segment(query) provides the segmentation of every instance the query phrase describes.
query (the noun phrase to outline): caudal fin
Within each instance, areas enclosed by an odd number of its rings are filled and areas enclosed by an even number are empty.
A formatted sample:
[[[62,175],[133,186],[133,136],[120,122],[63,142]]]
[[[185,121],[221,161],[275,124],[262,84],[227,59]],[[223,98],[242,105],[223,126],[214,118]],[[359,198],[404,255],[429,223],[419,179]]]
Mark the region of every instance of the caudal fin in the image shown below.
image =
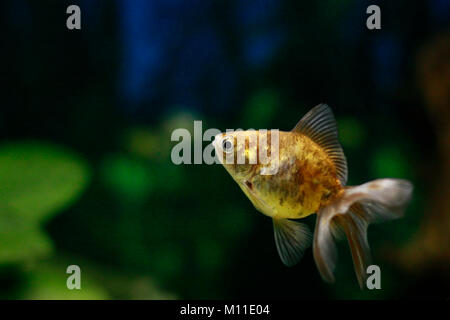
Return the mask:
[[[353,260],[356,273],[360,287],[363,288],[366,278],[366,270],[370,262],[370,250],[367,238],[367,228],[370,223],[383,221],[401,217],[411,197],[413,186],[409,181],[398,179],[379,179],[354,187],[347,187],[343,196],[334,203],[319,209],[314,236],[313,251],[315,261],[321,275],[327,282],[334,282],[333,272],[335,267],[337,256],[335,241],[343,235],[347,237]]]

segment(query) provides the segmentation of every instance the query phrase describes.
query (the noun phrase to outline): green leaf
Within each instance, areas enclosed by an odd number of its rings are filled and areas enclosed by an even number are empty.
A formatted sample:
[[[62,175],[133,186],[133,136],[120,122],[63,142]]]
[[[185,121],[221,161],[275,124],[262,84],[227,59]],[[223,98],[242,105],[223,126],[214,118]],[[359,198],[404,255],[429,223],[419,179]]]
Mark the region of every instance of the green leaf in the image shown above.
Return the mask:
[[[18,217],[5,210],[1,210],[0,215],[0,263],[13,263],[25,261],[32,258],[46,256],[51,252],[52,246],[50,241],[44,233],[42,232],[37,224]]]
[[[0,146],[0,202],[21,217],[35,221],[42,221],[71,203],[77,198],[89,181],[89,172],[84,162],[70,151],[58,146],[36,142],[22,142]]]
[[[52,249],[51,241],[40,229],[41,224],[59,210],[70,204],[76,199],[87,184],[89,179],[89,172],[84,162],[73,153],[61,147],[37,142],[19,142],[0,145],[0,263],[16,263],[48,255]]]

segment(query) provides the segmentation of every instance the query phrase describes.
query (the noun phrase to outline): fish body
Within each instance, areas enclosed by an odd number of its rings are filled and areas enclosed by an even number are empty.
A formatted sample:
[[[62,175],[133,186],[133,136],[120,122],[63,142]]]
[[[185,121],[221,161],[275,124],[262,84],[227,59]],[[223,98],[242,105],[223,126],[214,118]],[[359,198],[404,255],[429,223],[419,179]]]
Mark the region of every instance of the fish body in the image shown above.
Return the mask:
[[[343,191],[343,187],[338,179],[335,166],[324,150],[305,135],[295,132],[279,132],[279,168],[276,175],[260,175],[263,164],[255,164],[250,171],[244,171],[241,175],[237,170],[235,179],[252,202],[264,214],[273,218],[285,218],[296,219],[303,218],[318,211],[321,206],[325,206],[332,201]],[[261,200],[265,201],[265,205],[261,205]],[[264,207],[269,206],[269,211]],[[258,137],[259,131],[255,131]]]
[[[311,244],[312,236],[306,225],[293,220],[303,218],[317,212],[317,219],[313,242],[313,252],[315,261],[321,275],[326,281],[334,282],[333,272],[336,258],[335,242],[339,230],[344,232],[348,239],[358,280],[362,288],[366,275],[366,268],[370,262],[370,252],[367,240],[367,227],[372,221],[390,219],[400,217],[411,196],[412,186],[409,181],[398,179],[380,179],[359,186],[351,187],[345,186],[347,178],[347,164],[345,156],[338,141],[336,124],[330,108],[324,104],[320,104],[305,115],[292,131],[259,131],[253,130],[222,133],[215,137],[213,144],[221,162],[259,212],[273,219],[276,246],[281,259],[285,265],[292,266],[298,262],[306,249]],[[274,169],[273,174],[263,174],[269,168]]]

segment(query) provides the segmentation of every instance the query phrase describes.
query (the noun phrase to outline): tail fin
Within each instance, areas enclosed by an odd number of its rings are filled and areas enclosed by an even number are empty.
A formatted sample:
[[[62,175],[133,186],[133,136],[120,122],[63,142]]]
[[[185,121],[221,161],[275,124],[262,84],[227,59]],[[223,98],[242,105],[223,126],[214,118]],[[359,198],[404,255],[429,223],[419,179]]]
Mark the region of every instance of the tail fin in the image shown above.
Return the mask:
[[[359,284],[362,289],[366,279],[366,270],[370,262],[370,250],[367,238],[367,228],[370,223],[383,221],[401,217],[405,208],[411,197],[413,186],[409,181],[398,179],[379,179],[354,187],[347,187],[343,196],[335,202],[319,210],[314,236],[313,251],[315,261],[321,275],[328,282],[334,282],[333,273],[337,257],[337,253],[334,240],[345,234],[348,240],[351,251],[355,269]]]

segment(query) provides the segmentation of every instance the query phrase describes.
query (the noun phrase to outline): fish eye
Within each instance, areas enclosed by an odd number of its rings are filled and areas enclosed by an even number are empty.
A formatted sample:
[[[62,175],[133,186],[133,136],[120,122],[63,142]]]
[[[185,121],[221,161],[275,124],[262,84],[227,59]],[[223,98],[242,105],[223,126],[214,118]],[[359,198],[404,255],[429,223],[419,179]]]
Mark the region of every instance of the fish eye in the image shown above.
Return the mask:
[[[227,138],[222,141],[222,149],[227,153],[231,152],[233,148],[233,144],[230,138]]]

